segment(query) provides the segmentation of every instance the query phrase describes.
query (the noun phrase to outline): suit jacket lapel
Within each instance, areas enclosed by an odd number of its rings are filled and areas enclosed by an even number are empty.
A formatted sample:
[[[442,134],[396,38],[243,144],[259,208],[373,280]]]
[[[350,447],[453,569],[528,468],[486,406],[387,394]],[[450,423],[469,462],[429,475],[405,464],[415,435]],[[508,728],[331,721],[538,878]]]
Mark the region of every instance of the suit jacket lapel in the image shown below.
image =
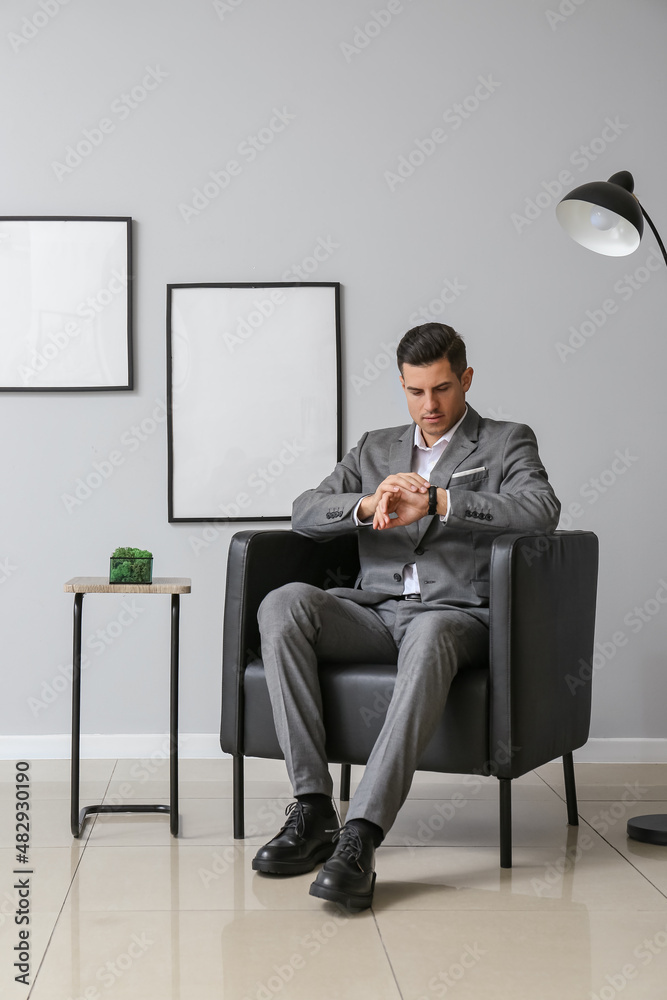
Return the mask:
[[[479,434],[479,415],[472,407],[468,406],[468,411],[462,423],[456,430],[452,439],[448,444],[439,460],[434,467],[431,476],[432,484],[442,488],[447,488],[452,474],[457,468],[476,448]],[[418,533],[417,542],[421,540],[432,525],[437,515],[415,522],[418,527]]]
[[[412,455],[414,439],[414,429],[415,425],[411,423],[403,432],[400,437],[393,442],[390,448],[389,461],[389,475],[393,474],[404,473],[410,471],[412,462]]]
[[[390,449],[389,462],[389,474],[396,474],[408,472],[412,469],[412,464],[414,441],[415,425],[413,422],[392,445]],[[419,522],[415,522],[405,528],[416,543],[419,536]]]

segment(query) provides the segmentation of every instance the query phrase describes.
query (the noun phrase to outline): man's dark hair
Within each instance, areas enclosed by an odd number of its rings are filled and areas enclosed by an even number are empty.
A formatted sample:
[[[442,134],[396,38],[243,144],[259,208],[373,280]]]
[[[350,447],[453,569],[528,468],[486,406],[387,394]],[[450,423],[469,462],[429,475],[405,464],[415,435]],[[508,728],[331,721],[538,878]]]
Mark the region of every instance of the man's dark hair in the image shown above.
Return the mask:
[[[467,366],[465,342],[453,328],[444,324],[432,322],[412,328],[402,337],[397,349],[397,362],[402,376],[404,363],[415,366],[426,366],[445,358],[449,360],[453,373],[460,379]]]

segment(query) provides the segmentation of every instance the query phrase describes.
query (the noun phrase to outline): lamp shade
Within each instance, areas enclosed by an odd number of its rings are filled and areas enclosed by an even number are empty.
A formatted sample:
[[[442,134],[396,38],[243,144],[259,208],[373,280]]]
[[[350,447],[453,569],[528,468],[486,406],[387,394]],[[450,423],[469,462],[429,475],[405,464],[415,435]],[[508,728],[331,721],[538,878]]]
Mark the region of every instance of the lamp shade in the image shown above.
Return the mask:
[[[631,253],[638,248],[643,232],[643,219],[641,207],[633,194],[634,182],[631,174],[626,170],[613,175],[606,181],[591,182],[574,189],[561,200],[556,209],[557,218],[562,227],[576,242],[593,251],[610,256],[623,256]]]

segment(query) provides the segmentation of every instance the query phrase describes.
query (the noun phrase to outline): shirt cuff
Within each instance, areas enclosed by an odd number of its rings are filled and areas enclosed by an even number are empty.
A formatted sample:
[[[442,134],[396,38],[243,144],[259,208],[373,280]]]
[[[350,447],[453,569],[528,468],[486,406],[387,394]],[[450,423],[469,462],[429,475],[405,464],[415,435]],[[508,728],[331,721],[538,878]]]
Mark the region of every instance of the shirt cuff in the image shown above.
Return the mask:
[[[443,523],[447,523],[449,516],[451,508],[450,499],[450,493],[448,489],[446,489],[447,505],[447,510],[445,515],[440,515],[440,521]]]
[[[371,516],[370,520],[360,521],[357,515],[358,509],[361,503],[367,496],[372,496],[369,494],[360,499],[353,510],[352,515],[355,526],[372,526],[373,522],[373,518]]]

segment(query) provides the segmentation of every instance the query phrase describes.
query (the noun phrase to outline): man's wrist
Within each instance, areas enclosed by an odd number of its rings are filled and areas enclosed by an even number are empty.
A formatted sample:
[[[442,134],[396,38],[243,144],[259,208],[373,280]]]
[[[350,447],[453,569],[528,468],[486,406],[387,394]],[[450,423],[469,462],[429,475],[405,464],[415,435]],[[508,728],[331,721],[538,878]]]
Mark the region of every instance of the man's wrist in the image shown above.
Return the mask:
[[[374,494],[370,494],[362,498],[357,509],[357,516],[360,521],[365,521],[373,518],[377,505]]]
[[[436,511],[437,515],[444,517],[447,513],[448,508],[447,497],[447,491],[443,488],[437,488],[437,507]]]

